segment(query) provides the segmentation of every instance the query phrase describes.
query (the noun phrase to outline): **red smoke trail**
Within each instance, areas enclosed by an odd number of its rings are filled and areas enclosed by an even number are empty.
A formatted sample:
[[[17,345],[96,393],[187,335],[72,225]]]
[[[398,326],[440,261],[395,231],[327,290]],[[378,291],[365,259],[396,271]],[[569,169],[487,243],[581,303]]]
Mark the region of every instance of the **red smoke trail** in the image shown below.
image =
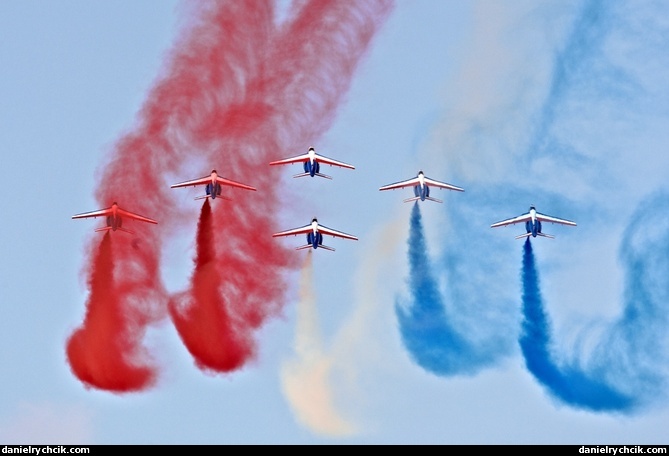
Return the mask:
[[[91,292],[87,305],[87,310],[83,327],[72,334],[67,343],[67,354],[76,375],[86,385],[118,392],[124,392],[141,389],[153,383],[154,375],[150,369],[136,365],[131,357],[138,355],[136,347],[137,330],[142,328],[142,323],[128,324],[124,309],[120,306],[119,291],[110,278],[113,277],[113,264],[111,234],[106,232],[92,261],[90,275],[88,279]]]
[[[244,93],[243,84],[235,75],[241,73],[248,74],[255,61],[254,55],[267,41],[266,35],[273,12],[270,2],[212,2],[200,3],[193,12],[192,26],[183,36],[173,52],[164,75],[150,92],[140,113],[137,127],[119,140],[102,172],[96,196],[102,208],[116,201],[125,209],[158,219],[159,225],[147,227],[140,223],[132,224],[140,236],[132,242],[125,233],[111,234],[120,238],[111,245],[114,265],[108,269],[106,284],[90,280],[87,317],[76,333],[79,339],[97,339],[100,344],[80,346],[78,357],[68,347],[68,359],[75,375],[89,386],[111,390],[105,371],[96,368],[119,357],[105,349],[119,339],[125,340],[120,357],[130,358],[142,350],[140,345],[147,325],[165,316],[167,296],[159,276],[161,238],[187,217],[176,210],[166,177],[179,174],[179,167],[188,159],[208,154],[194,138],[207,137],[206,132],[214,131],[207,107],[231,105]],[[145,388],[149,383],[136,382],[133,374],[121,369],[116,375],[125,377],[126,391]],[[102,305],[118,310],[114,324],[110,324],[108,314],[89,310]],[[89,247],[88,269],[95,270],[95,238]],[[147,360],[133,359],[154,377],[155,367],[147,365]],[[98,327],[105,327],[109,330],[98,334]],[[113,294],[106,293],[109,288],[116,290]]]
[[[211,152],[212,161],[219,163],[223,157],[237,176],[250,176],[248,183],[259,188],[250,205],[240,201],[214,203],[214,226],[217,232],[215,266],[217,274],[206,273],[211,266],[200,260],[201,243],[211,239],[198,233],[198,255],[190,291],[172,302],[171,313],[181,337],[198,364],[223,372],[229,371],[228,350],[252,357],[256,351],[251,333],[269,317],[278,313],[284,303],[285,284],[281,274],[287,268],[299,268],[298,257],[280,247],[271,236],[277,211],[280,207],[277,171],[267,166],[270,160],[302,152],[331,125],[343,97],[350,84],[356,65],[364,54],[374,33],[391,8],[388,1],[358,2],[318,1],[297,3],[289,21],[269,36],[262,36],[257,45],[254,61],[239,67],[251,70],[238,77],[246,82],[246,89],[239,93],[243,96],[230,106],[215,106],[209,109],[208,118],[216,128],[199,131],[199,141],[210,140],[210,145],[201,148]],[[214,302],[226,308],[221,313],[235,323],[233,337],[226,333],[229,325],[216,325],[204,318]],[[213,350],[201,342],[220,343],[224,340],[237,341],[243,345]],[[245,8],[237,7],[234,13],[242,15],[234,21],[247,22]],[[215,361],[209,358],[215,351],[222,357]],[[189,308],[189,318],[177,317]]]
[[[143,351],[140,346],[146,325],[163,318],[166,313],[167,296],[159,276],[159,263],[162,238],[173,230],[177,222],[185,220],[185,215],[178,213],[165,175],[175,176],[185,160],[207,153],[192,146],[192,138],[199,137],[211,122],[205,106],[219,106],[229,104],[244,91],[235,77],[246,63],[253,61],[248,56],[268,22],[262,18],[272,16],[270,2],[212,2],[195,7],[193,23],[177,44],[163,77],[150,92],[139,116],[137,127],[119,140],[102,171],[96,197],[102,208],[116,201],[124,208],[157,219],[160,223],[154,227],[135,222],[132,227],[140,236],[133,241],[124,233],[112,233],[117,238],[110,248],[115,264],[98,280],[90,281],[87,317],[76,333],[79,340],[98,339],[100,344],[80,344],[77,357],[68,346],[68,360],[75,375],[89,386],[113,390],[99,366],[115,366],[116,360],[127,358]],[[131,373],[121,369],[116,376],[126,375],[124,391],[143,389],[149,382],[137,382]],[[133,359],[136,364],[155,376],[155,367],[148,365],[147,359]],[[117,309],[112,320],[109,314],[89,310],[101,306]],[[96,255],[95,237],[88,247],[89,258]],[[126,334],[131,326],[133,338],[127,339]],[[243,9],[247,14],[235,14],[236,9]],[[94,266],[95,260],[87,260],[88,265]],[[108,330],[97,334],[100,326]],[[118,339],[123,339],[125,344],[115,344]],[[226,90],[218,90],[223,82]],[[222,53],[222,44],[229,47]]]
[[[197,233],[197,248],[194,273],[191,279],[191,289],[175,297],[170,306],[170,314],[174,323],[186,346],[195,358],[197,364],[201,369],[225,372],[239,368],[251,352],[251,342],[235,330],[235,326],[216,287],[222,282],[221,274],[215,262],[215,232],[209,200],[205,200],[201,213]]]
[[[132,223],[140,239],[133,241],[123,233],[112,233],[113,273],[89,283],[90,293],[86,320],[76,333],[88,336],[96,327],[108,325],[106,314],[91,311],[103,297],[108,306],[118,310],[117,321],[105,335],[108,352],[92,345],[79,347],[85,354],[74,357],[68,347],[68,359],[73,371],[81,381],[96,387],[108,388],[104,375],[91,364],[102,365],[143,352],[140,345],[146,325],[165,317],[168,297],[160,278],[159,260],[164,238],[173,233],[177,223],[184,223],[189,217],[174,204],[175,194],[169,190],[169,180],[196,177],[185,174],[186,164],[202,166],[201,176],[216,168],[221,174],[257,187],[259,191],[248,196],[235,192],[234,201],[221,204],[213,211],[217,242],[215,249],[217,274],[193,283],[191,306],[199,306],[200,287],[220,295],[203,300],[220,301],[236,327],[235,341],[252,341],[250,331],[283,307],[285,285],[281,273],[298,267],[298,259],[270,238],[276,213],[281,208],[275,185],[280,171],[269,167],[268,162],[280,155],[304,150],[330,126],[336,109],[350,83],[355,66],[364,53],[375,30],[390,11],[389,0],[342,2],[319,0],[294,2],[290,20],[285,25],[275,26],[273,1],[211,1],[193,6],[189,27],[178,41],[162,77],[149,94],[139,116],[137,127],[119,140],[102,171],[96,197],[102,208],[117,200],[121,207],[159,220],[158,226]],[[184,341],[190,339],[181,332],[205,330],[207,324],[196,318],[189,330],[181,321],[180,332]],[[146,359],[132,361],[155,376],[155,369]],[[127,334],[130,327],[134,337],[117,347],[113,342]],[[229,366],[229,349],[222,358],[209,365]],[[228,340],[219,328],[212,331],[211,340]],[[197,359],[206,357],[196,347],[187,346]],[[96,245],[90,242],[87,256],[95,257]],[[237,347],[248,358],[254,350]],[[138,390],[148,385],[128,380]],[[191,315],[201,315],[193,309]]]

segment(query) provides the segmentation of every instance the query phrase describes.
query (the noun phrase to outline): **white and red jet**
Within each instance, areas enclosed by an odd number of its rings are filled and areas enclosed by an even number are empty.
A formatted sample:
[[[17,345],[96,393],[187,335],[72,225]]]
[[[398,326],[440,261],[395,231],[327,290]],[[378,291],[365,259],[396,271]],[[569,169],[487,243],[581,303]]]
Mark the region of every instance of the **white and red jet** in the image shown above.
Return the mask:
[[[295,235],[306,234],[307,244],[297,247],[296,250],[311,248],[315,249],[321,248],[332,251],[336,249],[322,244],[324,234],[335,237],[339,237],[352,240],[358,240],[358,238],[352,235],[335,230],[329,228],[319,224],[316,218],[313,218],[311,223],[302,227],[288,230],[273,234],[273,237],[277,237]]]
[[[310,147],[307,153],[300,155],[275,161],[271,162],[270,165],[279,165],[290,164],[299,162],[303,162],[304,173],[297,174],[293,176],[293,178],[310,176],[312,177],[316,176],[331,179],[333,177],[320,173],[320,164],[326,164],[328,165],[351,169],[355,169],[355,166],[342,162],[317,154],[314,148]]]
[[[532,237],[542,236],[540,237],[554,238],[553,235],[542,233],[542,222],[546,222],[572,226],[576,226],[575,222],[543,214],[537,212],[534,206],[531,206],[528,213],[516,217],[491,224],[491,228],[510,225],[518,223],[525,223],[526,233],[514,237],[517,239],[533,236]]]
[[[195,198],[196,200],[199,199],[210,198],[214,199],[218,197],[225,199],[230,199],[220,195],[222,186],[223,185],[254,191],[257,189],[248,185],[230,180],[219,176],[214,168],[209,176],[205,176],[197,179],[183,182],[172,185],[171,188],[176,188],[192,186],[205,185],[206,194]]]
[[[89,218],[95,218],[101,216],[106,217],[106,226],[95,230],[97,232],[101,231],[118,230],[133,233],[132,231],[122,227],[122,217],[126,217],[132,219],[153,224],[157,224],[157,221],[120,208],[115,201],[110,207],[95,211],[79,214],[72,216],[72,219]]]
[[[413,187],[415,196],[404,200],[404,202],[409,202],[419,200],[423,201],[427,199],[435,202],[442,203],[443,201],[430,196],[430,185],[441,189],[445,189],[463,192],[464,189],[447,183],[438,181],[425,176],[422,170],[418,172],[417,177],[384,186],[379,189],[380,191],[410,187]]]

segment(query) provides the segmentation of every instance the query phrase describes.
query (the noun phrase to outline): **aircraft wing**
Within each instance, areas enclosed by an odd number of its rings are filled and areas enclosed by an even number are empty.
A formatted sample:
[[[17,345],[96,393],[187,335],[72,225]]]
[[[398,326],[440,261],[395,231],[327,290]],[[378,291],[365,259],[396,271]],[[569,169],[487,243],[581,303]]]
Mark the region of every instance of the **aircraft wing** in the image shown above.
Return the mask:
[[[88,218],[93,217],[106,216],[112,213],[111,208],[111,207],[108,208],[99,210],[85,213],[83,213],[72,216],[72,219]]]
[[[150,223],[157,224],[157,221],[122,209],[117,206],[117,214],[123,217],[126,217],[141,221]],[[96,217],[102,216],[106,216],[112,214],[112,207],[107,208],[95,211],[79,214],[72,216],[73,219]]]
[[[491,225],[491,227],[497,227],[510,225],[518,223],[524,223],[532,219],[529,213],[516,217],[498,222],[497,222]]]
[[[413,187],[419,185],[420,181],[418,177],[415,177],[410,179],[387,185],[380,188],[379,190],[383,191],[384,190],[397,189],[409,187]],[[465,191],[462,188],[443,182],[438,181],[424,176],[424,181],[427,185],[435,187],[458,191]]]
[[[354,236],[340,231],[334,230],[319,224],[318,229],[319,232],[325,235],[329,235],[335,237],[339,237],[347,239],[358,240],[358,238]],[[292,229],[273,234],[273,237],[307,234],[307,233],[312,232],[313,228],[311,224],[301,227]]]
[[[352,165],[317,154],[315,154],[314,159],[319,163],[351,169],[355,169],[356,168]],[[309,154],[303,154],[293,157],[287,158],[280,160],[271,162],[270,165],[278,165],[295,163],[299,162],[303,162],[309,159]]]
[[[171,185],[171,188],[178,188],[190,186],[205,185],[210,182],[211,182],[211,176],[206,176],[201,178],[187,181]]]
[[[437,181],[433,179],[426,177],[424,177],[424,179],[425,183],[431,186],[437,187],[440,188],[463,192],[465,190],[461,188],[444,182]]]
[[[155,224],[157,224],[157,221],[122,209],[121,208],[117,208],[117,212],[120,216],[125,217],[131,218],[136,220],[150,223]]]
[[[318,229],[318,231],[322,233],[322,234],[329,235],[335,237],[339,237],[347,239],[356,240],[358,240],[358,238],[354,236],[340,231],[334,230],[319,224]]]
[[[398,189],[408,187],[413,187],[419,184],[419,180],[417,176],[414,178],[410,179],[383,186],[378,190],[384,191],[382,190]]]
[[[175,184],[170,187],[172,188],[178,188],[192,186],[205,185],[211,182],[211,176],[207,176],[200,178]],[[230,186],[255,191],[256,188],[234,181],[217,176],[217,181],[222,185]]]
[[[351,169],[355,169],[356,168],[352,165],[336,160],[317,154],[316,153],[315,158],[319,163]]]
[[[312,229],[313,229],[311,224],[298,228],[296,228],[284,231],[277,233],[275,233],[271,236],[276,237],[295,235],[305,234],[312,231]]]
[[[251,186],[234,181],[217,176],[217,180],[221,185],[225,185],[249,190],[256,191],[256,188],[255,188]]]
[[[309,155],[307,154],[303,154],[296,156],[287,158],[271,162],[270,161],[270,165],[279,165],[295,163],[300,162],[304,162],[304,161],[309,159]]]
[[[576,226],[575,222],[550,216],[544,214],[536,213],[536,218],[541,221],[543,222],[547,222],[560,224],[572,226]]]

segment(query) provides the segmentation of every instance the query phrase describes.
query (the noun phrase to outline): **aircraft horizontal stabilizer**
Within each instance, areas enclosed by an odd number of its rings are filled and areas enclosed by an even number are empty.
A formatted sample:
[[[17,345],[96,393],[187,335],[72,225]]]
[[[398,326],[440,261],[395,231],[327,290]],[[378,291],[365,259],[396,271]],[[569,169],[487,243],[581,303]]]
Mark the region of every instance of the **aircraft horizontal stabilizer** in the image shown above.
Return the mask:
[[[546,237],[552,239],[556,238],[555,237],[555,236],[543,233],[537,233],[538,236]]]
[[[113,229],[109,226],[106,227],[104,227],[96,229],[94,230],[97,232],[108,231]],[[117,227],[116,230],[126,232],[130,234],[134,234],[134,232],[125,228]]]
[[[297,250],[301,250],[310,248],[314,247],[310,244],[308,244],[294,248]],[[323,246],[322,244],[318,246],[319,250],[320,248],[331,251],[335,251],[335,249],[331,247],[324,245]]]
[[[526,233],[521,235],[516,236],[515,239],[519,239],[531,236],[532,235],[531,231],[530,233]]]
[[[310,176],[310,173],[301,173],[293,176],[293,178],[305,177]],[[315,176],[317,176],[332,180],[332,177],[324,174],[319,173],[315,173]]]
[[[211,198],[211,195],[204,195],[194,198],[196,200]],[[220,195],[215,198],[218,198],[229,201],[232,201],[232,199],[224,196],[220,196]]]
[[[442,200],[431,197],[426,197],[427,200],[429,200],[439,203],[443,203],[443,201]]]
[[[419,200],[421,198],[419,197],[413,197],[411,198],[405,199],[404,201],[405,203]]]

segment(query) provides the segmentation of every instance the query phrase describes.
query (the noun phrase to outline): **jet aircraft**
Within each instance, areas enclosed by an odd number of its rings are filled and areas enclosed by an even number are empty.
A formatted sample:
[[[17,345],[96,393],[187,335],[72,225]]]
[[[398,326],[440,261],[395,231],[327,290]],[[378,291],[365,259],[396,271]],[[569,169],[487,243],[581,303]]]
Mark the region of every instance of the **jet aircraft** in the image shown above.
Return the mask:
[[[312,177],[317,176],[329,179],[333,177],[320,173],[320,164],[324,164],[351,169],[355,169],[355,167],[349,164],[342,162],[317,154],[314,148],[310,147],[307,153],[300,155],[271,162],[270,165],[279,165],[290,164],[299,162],[303,162],[304,173],[297,174],[293,176],[293,178],[310,176]]]
[[[463,192],[464,189],[447,183],[438,181],[425,176],[422,170],[418,172],[417,177],[384,186],[379,189],[380,191],[410,187],[413,187],[415,196],[404,200],[404,202],[409,202],[419,200],[423,201],[427,199],[435,202],[442,203],[443,201],[430,196],[430,185],[441,189],[445,189]]]
[[[227,179],[219,176],[214,168],[209,176],[205,176],[197,179],[179,183],[172,185],[171,188],[177,188],[190,186],[205,185],[206,194],[195,198],[196,200],[199,199],[210,198],[214,199],[218,197],[225,199],[230,199],[225,197],[221,196],[221,186],[224,185],[248,190],[257,191],[254,187]]]
[[[514,237],[517,239],[533,236],[531,237],[541,236],[553,239],[555,236],[543,233],[542,230],[542,222],[547,222],[561,224],[571,226],[576,226],[575,222],[546,215],[537,212],[534,206],[531,206],[528,213],[521,215],[517,217],[505,220],[492,224],[491,228],[510,225],[518,223],[525,223],[526,233]]]
[[[115,201],[110,207],[95,211],[79,214],[72,216],[72,219],[88,218],[92,217],[95,218],[101,216],[106,217],[106,226],[104,227],[95,229],[96,232],[102,231],[117,230],[124,231],[132,234],[132,231],[122,227],[122,217],[125,217],[137,220],[154,224],[157,224],[157,221],[128,211],[120,208]]]
[[[288,230],[273,234],[273,237],[287,236],[294,235],[306,234],[308,244],[296,247],[296,250],[311,248],[315,249],[322,248],[327,250],[334,251],[335,249],[323,244],[323,234],[338,237],[354,240],[359,240],[355,236],[331,229],[319,224],[316,218],[313,218],[311,223],[302,227]]]

